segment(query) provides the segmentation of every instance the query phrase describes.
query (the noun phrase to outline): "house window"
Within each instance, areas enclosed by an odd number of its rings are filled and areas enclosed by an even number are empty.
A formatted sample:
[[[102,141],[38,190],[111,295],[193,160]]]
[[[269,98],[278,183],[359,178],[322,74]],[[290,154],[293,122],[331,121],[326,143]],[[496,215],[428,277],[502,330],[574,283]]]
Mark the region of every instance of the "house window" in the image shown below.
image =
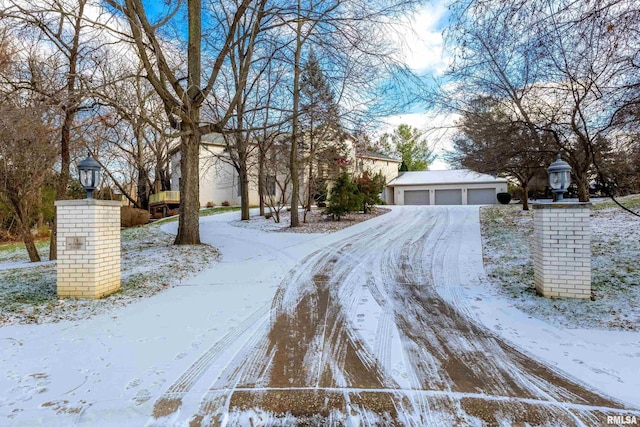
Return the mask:
[[[276,194],[276,181],[275,176],[271,175],[267,175],[266,177],[265,188],[266,195],[271,196],[275,196]]]

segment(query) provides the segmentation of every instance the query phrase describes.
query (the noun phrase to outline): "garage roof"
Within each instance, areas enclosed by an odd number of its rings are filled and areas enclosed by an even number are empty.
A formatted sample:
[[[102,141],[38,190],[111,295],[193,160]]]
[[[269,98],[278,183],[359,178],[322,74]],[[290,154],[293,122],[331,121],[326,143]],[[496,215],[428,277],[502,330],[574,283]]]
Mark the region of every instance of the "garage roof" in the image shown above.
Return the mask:
[[[507,183],[507,179],[503,178],[497,178],[493,176],[476,172],[466,169],[461,169],[457,170],[425,171],[419,171],[405,172],[394,179],[387,184],[389,186],[412,185],[458,184],[481,183],[489,183],[494,184],[503,183]]]

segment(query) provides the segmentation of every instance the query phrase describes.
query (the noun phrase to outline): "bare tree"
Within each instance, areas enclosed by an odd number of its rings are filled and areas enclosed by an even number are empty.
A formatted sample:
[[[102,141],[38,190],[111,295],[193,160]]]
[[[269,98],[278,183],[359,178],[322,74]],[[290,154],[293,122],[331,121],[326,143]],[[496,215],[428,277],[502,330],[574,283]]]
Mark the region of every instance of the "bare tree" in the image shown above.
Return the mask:
[[[637,30],[638,7],[629,1],[600,0],[592,2],[518,0],[510,2],[475,0],[454,2],[452,8],[452,23],[447,34],[448,45],[455,50],[455,59],[449,72],[449,94],[439,99],[448,109],[460,112],[471,111],[466,100],[490,95],[502,103],[503,109],[514,124],[524,124],[528,129],[529,145],[542,147],[550,136],[572,167],[580,201],[589,201],[588,185],[594,177],[598,157],[606,156],[610,138],[624,128],[625,109],[639,102],[632,89],[638,85],[638,74],[633,65],[638,51],[637,40],[629,40],[629,34]]]
[[[67,199],[67,188],[70,177],[71,153],[74,123],[78,114],[93,108],[88,89],[95,77],[96,64],[107,59],[100,51],[103,43],[100,32],[91,20],[87,19],[88,9],[96,10],[95,5],[88,0],[78,0],[73,4],[63,0],[8,0],[0,15],[11,29],[28,41],[35,41],[43,52],[57,52],[46,60],[50,66],[46,73],[21,81],[13,82],[21,89],[27,88],[45,99],[48,105],[56,105],[61,115],[59,130],[59,146],[60,170],[56,184],[56,200]],[[50,259],[56,259],[57,255],[55,232],[56,226],[54,221],[50,247]],[[46,74],[52,84],[44,85],[44,79],[37,78]]]
[[[384,38],[375,36],[390,30],[385,24],[404,14],[419,2],[411,1],[394,1],[332,0],[310,1],[298,0],[294,8],[289,11],[291,24],[290,28],[295,36],[291,42],[292,72],[292,81],[291,130],[292,138],[290,161],[292,185],[292,206],[291,227],[299,226],[297,202],[300,198],[299,148],[303,142],[303,136],[300,124],[301,105],[300,101],[303,58],[308,57],[311,48],[330,63],[332,71],[327,77],[341,89],[335,92],[337,96],[336,103],[346,106],[340,113],[343,120],[349,111],[354,124],[358,116],[376,114],[374,99],[379,99],[380,91],[384,89],[384,81],[391,81],[397,69],[392,49]]]
[[[107,136],[109,145],[108,150],[115,150],[118,157],[123,158],[134,167],[135,177],[124,173],[124,179],[130,182],[135,181],[135,197],[130,196],[133,191],[128,190],[115,180],[114,181],[123,193],[137,208],[148,209],[149,196],[157,191],[168,190],[168,166],[169,160],[168,139],[164,134],[167,125],[166,118],[162,112],[162,105],[154,89],[143,76],[144,71],[140,64],[130,65],[121,61],[115,61],[104,65],[102,73],[109,76],[104,86],[96,94],[105,104],[112,117],[111,131]]]
[[[258,148],[258,190],[260,202],[260,215],[265,215],[265,204],[269,204],[271,208],[274,195],[267,191],[267,178],[278,180],[278,174],[269,160],[273,158],[272,151],[278,143],[284,140],[283,136],[285,133],[282,129],[286,122],[285,113],[282,108],[278,108],[279,105],[286,104],[286,102],[280,102],[281,98],[289,96],[283,93],[284,85],[280,84],[285,78],[287,71],[281,61],[270,60],[266,65],[265,71],[256,82],[256,91],[259,103],[264,106],[261,116],[262,120],[260,127],[253,132]],[[283,198],[281,202],[283,206],[287,203],[287,198],[286,185],[282,190]],[[283,162],[288,166],[286,159],[282,158]]]
[[[253,2],[245,0],[239,2],[228,15],[229,21],[217,21],[213,36],[219,43],[215,52],[209,50],[206,55],[211,55],[211,60],[206,62],[209,68],[203,85],[203,51],[202,0],[188,0],[186,4],[188,27],[186,54],[186,71],[173,66],[171,55],[180,52],[172,51],[169,43],[161,38],[161,29],[175,18],[181,5],[181,1],[165,16],[150,21],[142,0],[105,0],[105,2],[124,16],[129,24],[131,41],[135,46],[146,72],[146,77],[156,91],[163,104],[170,125],[180,139],[180,164],[181,176],[180,187],[181,201],[179,211],[178,233],[175,240],[175,244],[199,244],[199,160],[201,136],[213,132],[225,133],[225,126],[232,114],[240,95],[238,90],[216,122],[205,122],[201,117],[201,107],[212,91],[219,77],[226,58],[237,41],[236,30],[241,20]]]
[[[53,142],[51,127],[45,121],[44,117],[46,110],[35,104],[20,106],[11,104],[5,101],[0,106],[0,200],[13,211],[31,262],[39,262],[40,258],[31,231],[34,219],[32,215],[34,211],[33,207],[37,204],[42,187],[52,176],[52,169],[56,156],[56,148]]]
[[[234,113],[228,123],[229,133],[224,135],[230,162],[238,174],[239,180],[241,200],[241,219],[246,220],[250,219],[249,200],[250,170],[253,166],[251,160],[258,148],[254,138],[253,133],[261,106],[257,105],[259,97],[257,84],[266,70],[271,53],[268,45],[261,48],[262,25],[266,24],[267,18],[265,11],[266,0],[261,0],[242,17],[236,28],[234,45],[228,56],[228,69],[225,74],[230,74],[225,80],[229,82],[225,87],[224,94],[236,94]],[[255,50],[260,50],[258,56],[254,56]],[[232,99],[226,99],[224,103],[230,103]],[[228,21],[229,17],[225,15],[224,19]]]
[[[579,201],[589,201],[589,185],[599,164],[598,157],[602,158],[609,151],[608,137],[620,129],[621,112],[631,105],[637,105],[638,101],[630,90],[635,74],[635,84],[639,81],[631,59],[638,53],[629,50],[626,40],[631,26],[624,19],[620,20],[619,6],[609,2],[596,2],[597,6],[583,5],[570,8],[561,2],[557,5],[549,4],[545,28],[547,32],[544,39],[545,61],[548,71],[547,75],[554,84],[547,84],[545,88],[545,103],[541,112],[558,145],[566,155],[567,161],[571,164],[578,189]]]
[[[287,204],[287,195],[289,192],[289,187],[291,180],[290,169],[286,161],[290,151],[287,145],[279,143],[278,141],[272,141],[271,145],[265,156],[266,160],[264,166],[267,176],[270,177],[270,182],[265,184],[264,198],[270,214],[276,223],[280,223],[280,213]]]
[[[489,98],[475,99],[473,111],[465,112],[458,125],[459,131],[458,137],[454,139],[454,150],[449,156],[448,160],[454,164],[476,171],[494,175],[503,174],[517,181],[523,192],[522,200],[523,210],[528,210],[529,185],[536,176],[544,175],[548,160],[555,151],[550,136],[543,140],[544,146],[530,144],[531,139],[529,127],[522,123],[514,122],[510,117],[500,110],[500,103]]]

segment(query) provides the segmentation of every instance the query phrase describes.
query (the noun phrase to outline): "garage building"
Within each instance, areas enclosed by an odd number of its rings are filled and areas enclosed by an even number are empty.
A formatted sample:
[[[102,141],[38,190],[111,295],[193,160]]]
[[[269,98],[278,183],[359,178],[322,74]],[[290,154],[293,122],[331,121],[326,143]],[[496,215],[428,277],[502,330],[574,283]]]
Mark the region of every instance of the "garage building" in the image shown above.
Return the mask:
[[[507,191],[507,179],[499,178],[465,169],[460,170],[404,172],[387,184],[385,199],[392,204],[401,205],[473,205],[494,204],[498,203],[496,193]]]

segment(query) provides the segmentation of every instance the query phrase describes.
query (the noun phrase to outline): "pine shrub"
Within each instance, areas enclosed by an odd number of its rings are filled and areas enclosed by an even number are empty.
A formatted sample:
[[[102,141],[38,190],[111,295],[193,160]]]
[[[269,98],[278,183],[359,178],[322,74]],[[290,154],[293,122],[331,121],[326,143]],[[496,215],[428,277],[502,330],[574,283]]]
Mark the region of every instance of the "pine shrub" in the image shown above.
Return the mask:
[[[341,173],[338,177],[330,192],[329,204],[325,211],[326,214],[332,215],[334,219],[340,220],[341,217],[351,212],[358,211],[363,203],[363,196],[359,193],[357,184],[355,183],[347,173]]]

